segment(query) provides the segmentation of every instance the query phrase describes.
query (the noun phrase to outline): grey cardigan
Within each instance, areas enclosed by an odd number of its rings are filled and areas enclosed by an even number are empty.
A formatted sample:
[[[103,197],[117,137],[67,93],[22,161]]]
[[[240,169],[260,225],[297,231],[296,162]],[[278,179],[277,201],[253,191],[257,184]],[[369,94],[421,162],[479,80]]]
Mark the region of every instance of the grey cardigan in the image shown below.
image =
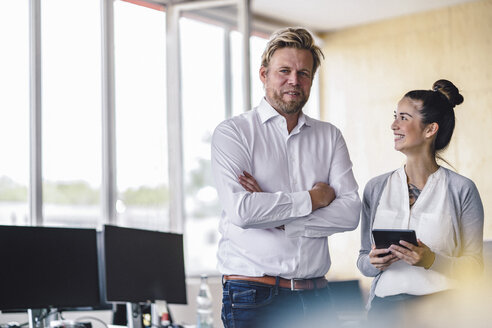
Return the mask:
[[[429,269],[437,271],[451,277],[457,278],[462,268],[481,271],[483,267],[483,258],[482,254],[484,214],[483,207],[478,191],[473,181],[450,170],[444,168],[447,177],[450,202],[455,246],[457,257],[436,253],[435,261]],[[371,232],[377,207],[383,191],[389,178],[393,171],[374,178],[369,181],[364,189],[361,218],[361,247],[357,262],[357,266],[361,273],[369,277],[375,277],[372,283],[367,307],[370,308],[374,293],[381,271],[371,264],[368,255],[374,242]]]

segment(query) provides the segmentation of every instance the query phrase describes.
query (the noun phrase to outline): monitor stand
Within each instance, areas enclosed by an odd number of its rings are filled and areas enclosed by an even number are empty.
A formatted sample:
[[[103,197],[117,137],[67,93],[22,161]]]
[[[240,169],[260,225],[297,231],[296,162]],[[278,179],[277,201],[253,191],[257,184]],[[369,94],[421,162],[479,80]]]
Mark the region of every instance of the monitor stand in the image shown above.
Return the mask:
[[[28,309],[28,316],[29,328],[44,328],[44,323],[42,317],[44,309]]]
[[[59,320],[59,314],[57,311],[51,312],[50,309],[28,309],[28,318],[29,328],[50,328],[50,323],[55,320]]]
[[[140,306],[138,303],[126,303],[127,321],[127,327],[130,328],[142,328],[142,314]]]

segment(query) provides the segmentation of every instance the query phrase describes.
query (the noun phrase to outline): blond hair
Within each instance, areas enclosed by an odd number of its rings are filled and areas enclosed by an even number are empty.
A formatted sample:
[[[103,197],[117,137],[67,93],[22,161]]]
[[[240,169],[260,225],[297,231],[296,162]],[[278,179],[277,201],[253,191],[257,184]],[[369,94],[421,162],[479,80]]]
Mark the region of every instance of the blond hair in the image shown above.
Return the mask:
[[[282,48],[294,48],[298,49],[309,50],[313,57],[313,65],[312,78],[320,64],[321,60],[324,56],[320,48],[316,45],[310,32],[304,28],[296,27],[297,28],[289,27],[277,31],[273,33],[262,55],[262,60],[261,65],[266,68],[267,68],[275,51]]]

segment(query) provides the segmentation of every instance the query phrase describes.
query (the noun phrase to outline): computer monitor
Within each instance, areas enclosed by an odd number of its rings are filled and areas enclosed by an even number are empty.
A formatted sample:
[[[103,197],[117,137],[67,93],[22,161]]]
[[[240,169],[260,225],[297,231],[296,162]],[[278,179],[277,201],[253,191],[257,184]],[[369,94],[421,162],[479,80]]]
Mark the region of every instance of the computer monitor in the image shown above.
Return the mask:
[[[96,229],[57,228],[22,226],[0,226],[0,310],[14,310],[69,307],[71,308],[96,306],[100,304],[100,294],[98,273]]]
[[[169,303],[182,304],[187,304],[186,293],[183,246],[183,235],[177,234],[105,225],[102,236],[103,256],[103,265],[105,281],[105,297],[108,302],[127,302],[131,303],[152,302],[156,300],[164,300]]]

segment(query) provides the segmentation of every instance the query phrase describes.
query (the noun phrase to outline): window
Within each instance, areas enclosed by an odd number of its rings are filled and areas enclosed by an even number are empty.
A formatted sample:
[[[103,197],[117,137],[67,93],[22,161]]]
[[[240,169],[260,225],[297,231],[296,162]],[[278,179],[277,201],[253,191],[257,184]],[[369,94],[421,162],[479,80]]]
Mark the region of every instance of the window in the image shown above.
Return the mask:
[[[0,164],[0,224],[24,225],[29,223],[28,189],[29,181],[29,42],[28,1],[1,1],[0,6],[0,39],[3,45],[0,55],[0,118],[0,146],[2,157]]]
[[[214,271],[216,264],[216,248],[218,240],[218,219],[220,211],[217,194],[213,185],[210,164],[210,145],[212,133],[217,125],[225,118],[224,71],[224,30],[219,27],[181,17],[180,24],[181,34],[183,127],[185,206],[186,215],[185,230],[187,245],[187,260],[186,267],[188,274]]]
[[[226,67],[226,37],[230,37],[233,115],[243,112],[241,82],[241,34],[210,22],[184,18],[180,19],[182,79],[182,106],[182,121],[184,180],[185,195],[171,195],[169,187],[168,164],[175,159],[168,152],[168,132],[166,86],[166,16],[162,5],[129,1],[114,1],[115,97],[115,134],[117,203],[117,225],[166,231],[170,229],[169,204],[171,196],[184,197],[185,211],[185,236],[188,274],[215,273],[220,207],[212,179],[210,164],[210,140],[215,127],[226,118]],[[41,41],[42,139],[43,225],[93,227],[101,223],[101,193],[111,190],[101,190],[102,158],[101,77],[101,4],[99,0],[41,0]],[[0,145],[4,156],[0,162],[0,224],[29,224],[28,190],[29,186],[29,122],[29,2],[9,1],[0,3],[0,33],[10,47],[0,53],[0,90],[9,90],[0,96],[0,115],[9,119],[0,121]],[[258,73],[262,53],[267,40],[255,36],[250,38],[251,48],[252,105],[256,107],[264,92]]]
[[[180,22],[181,34],[183,126],[184,147],[185,201],[186,220],[185,227],[187,254],[186,270],[189,275],[204,273],[216,273],[216,254],[219,237],[218,226],[221,209],[213,181],[210,165],[210,145],[213,132],[216,126],[226,118],[225,97],[224,56],[224,33],[229,33],[221,27],[185,18],[181,18]],[[233,106],[234,115],[242,113],[241,66],[241,34],[237,32],[230,32],[231,41]],[[262,99],[263,89],[257,74],[266,40],[258,37],[251,37],[252,90],[254,106]]]
[[[116,110],[116,155],[118,200],[116,206],[119,225],[166,231],[169,227],[168,211],[169,205],[168,172],[166,91],[165,12],[117,0],[114,4],[115,28],[115,76]]]
[[[42,70],[42,127],[44,224],[52,226],[81,226],[92,227],[97,225],[100,215],[101,157],[101,75],[100,4],[98,0],[83,1],[75,0],[43,0],[41,4]]]

